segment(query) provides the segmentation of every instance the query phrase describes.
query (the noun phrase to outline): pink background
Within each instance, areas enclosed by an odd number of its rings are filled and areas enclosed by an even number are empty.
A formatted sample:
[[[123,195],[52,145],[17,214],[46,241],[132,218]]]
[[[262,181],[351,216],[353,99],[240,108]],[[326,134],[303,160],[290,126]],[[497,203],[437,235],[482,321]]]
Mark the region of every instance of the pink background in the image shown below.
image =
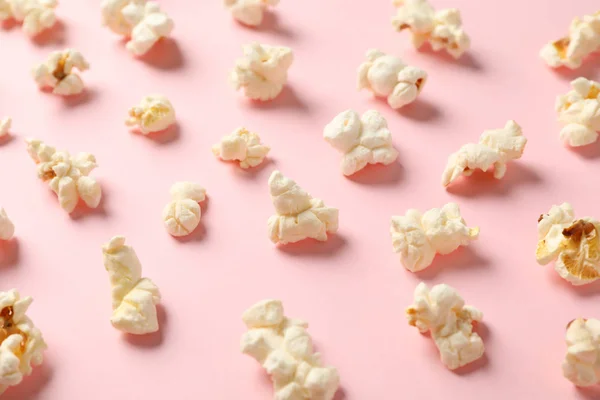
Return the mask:
[[[2,398],[14,400],[195,399],[259,400],[273,398],[269,381],[255,361],[239,353],[242,312],[256,301],[270,297],[282,299],[288,315],[305,319],[326,363],[338,367],[343,387],[336,400],[455,399],[593,399],[600,394],[577,389],[561,376],[565,325],[576,316],[598,317],[599,283],[576,289],[560,279],[551,267],[535,264],[536,220],[554,204],[571,201],[578,216],[599,216],[597,183],[600,164],[600,147],[596,144],[574,152],[562,146],[553,106],[556,95],[567,91],[573,77],[600,78],[600,57],[592,58],[579,72],[551,72],[537,56],[542,44],[565,33],[572,17],[596,11],[597,1],[512,0],[500,1],[434,0],[436,8],[459,7],[473,48],[461,61],[411,48],[408,34],[394,32],[389,21],[395,11],[388,1],[284,0],[261,28],[253,31],[235,23],[219,1],[174,0],[161,2],[176,24],[172,40],[161,43],[145,60],[132,59],[117,36],[101,27],[98,1],[62,0],[57,10],[63,25],[33,43],[16,27],[0,31],[3,73],[0,79],[0,113],[14,118],[14,138],[0,146],[0,201],[16,224],[17,239],[0,247],[0,286],[3,291],[14,287],[35,298],[29,314],[42,330],[49,347],[44,365]],[[413,288],[421,281],[454,285],[466,300],[484,311],[485,359],[456,373],[445,369],[431,340],[407,325],[403,309],[411,303]],[[112,328],[108,277],[102,264],[100,246],[115,234],[125,234],[143,263],[144,273],[158,284],[164,297],[160,334],[129,339]],[[456,200],[470,226],[481,226],[480,240],[450,256],[438,257],[431,268],[417,275],[405,271],[392,251],[388,230],[390,218],[412,208],[426,209]],[[266,220],[273,212],[266,183],[270,172],[277,168],[340,212],[340,232],[325,243],[310,242],[278,248],[267,239]],[[101,181],[105,196],[100,210],[79,210],[71,217],[60,209],[53,193],[37,178],[22,139],[34,135],[59,148],[96,154],[100,167],[92,174]],[[340,154],[322,139],[322,127],[339,112],[349,108],[362,112],[374,107],[386,116],[400,154],[399,163],[388,167],[371,167],[349,179],[339,172]],[[445,191],[439,183],[448,155],[486,129],[501,127],[510,118],[520,123],[529,141],[522,161],[513,163],[502,182],[480,174]],[[226,76],[245,43],[254,41],[292,46],[296,56],[285,92],[275,102],[259,105],[247,101],[227,85]],[[371,46],[396,55],[429,72],[430,78],[417,102],[398,113],[366,92],[355,91],[356,69]],[[29,74],[30,67],[43,60],[50,50],[69,46],[81,50],[92,65],[83,75],[89,92],[69,101],[38,91]],[[162,226],[161,211],[169,199],[169,186],[177,180],[194,180],[206,186],[209,197],[199,230],[184,241],[171,238]],[[259,133],[272,148],[270,163],[249,172],[215,160],[209,149],[223,135],[242,125]],[[165,134],[146,137],[128,132],[123,123],[128,108],[153,91],[169,96],[177,111],[179,127]]]

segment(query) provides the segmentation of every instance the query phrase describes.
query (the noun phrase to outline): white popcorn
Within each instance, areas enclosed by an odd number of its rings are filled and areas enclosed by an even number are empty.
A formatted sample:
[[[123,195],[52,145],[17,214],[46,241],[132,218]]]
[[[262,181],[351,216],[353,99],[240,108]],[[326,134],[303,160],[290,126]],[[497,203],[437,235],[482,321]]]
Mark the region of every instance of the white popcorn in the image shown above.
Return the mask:
[[[174,24],[171,18],[165,13],[161,11],[158,3],[154,1],[138,0],[104,0],[101,5],[103,24],[116,33],[131,39],[126,44],[127,49],[137,57],[146,53],[163,37],[168,37],[174,28]]]
[[[427,73],[423,70],[416,67],[406,65],[400,58],[388,55],[376,49],[369,49],[366,54],[367,61],[363,62],[359,67],[358,72],[358,89],[368,89],[375,95],[381,97],[386,97],[389,105],[394,109],[398,109],[416,100],[427,80]]]
[[[79,94],[84,90],[84,84],[80,76],[73,71],[74,68],[83,71],[89,69],[89,65],[81,53],[73,49],[66,49],[62,51],[55,51],[51,53],[46,61],[38,65],[32,69],[32,75],[37,84],[41,88],[51,87],[54,94],[65,96]]]
[[[165,226],[168,232],[173,236],[179,237],[188,235],[195,230],[199,223],[201,218],[201,209],[198,203],[204,201],[206,196],[206,190],[197,183],[189,182],[177,182],[171,187],[170,192],[172,200],[164,209],[162,215]]]
[[[251,99],[265,101],[273,99],[281,93],[284,85],[287,81],[287,72],[293,61],[293,54],[291,49],[287,47],[265,45],[256,42],[243,46],[244,57],[236,60],[236,65],[230,75],[230,80],[236,91],[243,87],[245,95]]]
[[[261,24],[265,11],[268,6],[275,6],[279,4],[279,0],[223,0],[226,7],[232,14],[235,19],[249,26],[257,26]]]
[[[341,168],[344,175],[351,175],[362,169],[368,164],[381,163],[388,166],[397,159],[398,155],[392,144],[391,134],[387,126],[387,122],[379,112],[372,110],[365,112],[362,117],[356,112],[352,110],[346,110],[335,117],[324,129],[324,139],[338,150],[344,153]]]
[[[26,139],[27,149],[30,156],[37,164],[38,177],[49,184],[51,190],[57,194],[61,208],[69,213],[73,211],[81,198],[89,208],[97,208],[101,199],[101,188],[98,182],[93,178],[87,175],[97,167],[95,156],[88,153],[79,153],[74,156],[65,151],[57,151],[52,147],[37,139]]]
[[[245,169],[256,166],[262,163],[270,150],[270,147],[262,144],[258,135],[242,127],[237,129],[232,133],[222,138],[220,143],[213,146],[212,149],[213,154],[225,161],[239,161],[240,167]]]
[[[575,147],[588,145],[597,141],[600,128],[600,83],[581,77],[571,81],[572,90],[565,94],[557,97],[555,108],[558,114],[559,121],[565,125],[560,132],[560,138],[571,146]]]
[[[582,18],[576,17],[571,23],[569,29],[569,35],[545,45],[540,52],[541,58],[551,67],[555,68],[563,66],[573,69],[580,67],[587,56],[600,50],[600,11],[591,15],[587,15]]]
[[[506,123],[505,128],[484,131],[480,138],[479,143],[470,143],[463,146],[458,152],[454,153],[450,156],[442,178],[442,185],[447,186],[452,182],[462,175],[469,176],[478,168],[484,172],[494,166],[494,177],[499,180],[505,175],[507,167],[507,162],[518,159],[522,156],[527,140],[522,134],[522,129],[515,121],[511,120]]]
[[[600,382],[600,320],[578,318],[569,323],[566,333],[567,353],[562,365],[563,375],[577,386],[584,387],[595,385]]]
[[[574,285],[581,285],[590,283],[600,278],[600,248],[599,235],[600,223],[594,219],[587,217],[575,220],[572,206],[566,202],[559,206],[553,206],[547,214],[541,215],[538,221],[538,243],[536,251],[537,262],[543,266],[555,260],[555,269],[560,276]]]
[[[484,345],[480,336],[473,332],[473,324],[482,320],[483,314],[473,306],[466,306],[462,298],[455,289],[445,284],[436,285],[429,289],[425,283],[420,283],[416,288],[414,294],[414,304],[405,310],[410,325],[417,327],[421,334],[429,331],[440,352],[441,359],[445,366],[452,370],[470,363],[482,357],[484,353]]]
[[[21,383],[24,377],[32,374],[32,366],[40,365],[43,361],[43,353],[47,347],[40,330],[36,328],[30,318],[25,315],[33,300],[30,296],[23,299],[15,288],[7,292],[0,292],[0,395],[10,386],[15,386]]]
[[[453,58],[458,58],[470,48],[470,39],[464,31],[459,10],[454,8],[435,11],[431,5],[425,0],[393,0],[394,5],[398,7],[396,16],[392,18],[392,24],[396,30],[401,31],[408,28],[412,34],[412,43],[417,49],[423,46],[428,41],[434,51],[438,51],[445,49]]]
[[[0,207],[0,240],[6,241],[11,239],[14,235],[14,225],[8,216],[4,208]]]
[[[268,227],[269,237],[272,242],[284,244],[297,242],[308,238],[312,238],[321,241],[327,241],[327,234],[337,232],[338,226],[338,209],[326,207],[322,200],[314,198],[292,180],[286,177],[280,171],[274,171],[269,178],[269,186],[271,198],[277,213],[268,219]]]
[[[118,330],[132,334],[144,334],[156,332],[159,328],[156,306],[160,302],[161,298],[158,287],[148,278],[142,278],[141,264],[133,248],[125,244],[125,236],[115,236],[106,244],[102,246],[104,266],[109,274],[110,281],[113,313],[111,319],[112,325]]]
[[[12,123],[12,119],[10,117],[7,117],[0,119],[0,138],[6,136],[11,128]]]
[[[46,29],[53,27],[57,21],[54,9],[58,4],[58,0],[0,0],[0,23],[6,20],[13,19],[18,22],[22,23],[22,28],[25,33],[31,37],[36,36]]]
[[[339,373],[334,367],[326,367],[322,365],[320,354],[313,351],[312,339],[306,330],[309,326],[306,322],[285,317],[282,303],[277,300],[264,300],[254,305],[244,313],[242,318],[248,330],[241,338],[241,351],[250,356],[260,363],[272,379],[275,393],[274,400],[332,400],[339,387]]]
[[[449,203],[440,208],[433,208],[422,214],[417,209],[409,209],[404,216],[393,216],[391,220],[391,226],[390,230],[394,252],[399,253],[401,261],[405,268],[412,272],[420,271],[430,266],[437,253],[444,255],[448,254],[478,238],[479,232],[479,227],[469,228],[460,213],[459,206],[455,203]]]
[[[129,117],[124,123],[128,126],[135,126],[144,134],[162,131],[175,123],[175,111],[172,105],[168,99],[161,95],[151,95],[143,98],[138,106],[132,107],[129,111]]]

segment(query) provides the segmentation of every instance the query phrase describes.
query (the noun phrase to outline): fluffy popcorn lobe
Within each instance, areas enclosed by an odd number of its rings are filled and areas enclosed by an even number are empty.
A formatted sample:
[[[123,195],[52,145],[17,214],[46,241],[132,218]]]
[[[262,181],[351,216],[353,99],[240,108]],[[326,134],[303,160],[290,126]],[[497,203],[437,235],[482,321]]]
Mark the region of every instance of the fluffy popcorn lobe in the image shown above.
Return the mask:
[[[567,353],[562,365],[563,375],[574,384],[581,387],[585,387],[598,384],[600,380],[600,321],[596,319],[587,319],[579,318],[570,322],[567,328],[566,335]]]
[[[40,64],[33,68],[32,75],[35,81],[40,88],[51,88],[54,94],[65,96],[79,94],[84,90],[84,84],[81,78],[74,70],[84,71],[89,69],[89,65],[81,53],[73,49],[65,49],[65,50],[52,52],[44,63]]]
[[[362,117],[353,110],[346,110],[335,117],[324,129],[324,138],[335,148],[344,154],[341,164],[341,168],[344,175],[351,175],[362,169],[368,164],[381,163],[388,166],[398,158],[398,152],[393,148],[391,136],[386,121],[379,112],[372,110],[365,112]]]
[[[224,5],[231,13],[235,19],[244,24],[251,26],[257,26],[261,24],[266,9],[270,6],[275,6],[279,4],[279,0],[224,0]]]
[[[499,180],[505,175],[508,161],[519,159],[522,156],[527,140],[522,134],[522,128],[514,121],[510,120],[506,124],[504,128],[500,129],[486,131],[482,134],[478,143],[470,143],[465,145],[458,151],[450,156],[445,170],[442,177],[442,185],[447,186],[462,175],[469,176],[478,168],[484,172],[494,166],[494,177]]]
[[[322,366],[320,354],[313,351],[312,339],[307,332],[308,324],[303,321],[288,318],[284,315],[283,304],[277,300],[264,300],[255,304],[244,313],[242,318],[248,330],[241,338],[241,351],[258,361],[270,376],[273,382],[275,400],[332,400],[339,387],[339,374],[335,368]]]
[[[225,161],[238,161],[241,168],[245,169],[256,166],[262,163],[270,150],[270,147],[262,144],[259,135],[249,131],[245,128],[238,128],[232,133],[222,138],[221,142],[212,147],[213,154]]]
[[[369,49],[366,54],[367,61],[363,62],[359,67],[358,72],[358,89],[369,89],[375,96],[387,98],[388,103],[393,109],[398,109],[415,101],[426,82],[427,78],[427,72],[416,67],[406,65],[400,58],[388,55],[376,49]]]
[[[278,96],[281,92],[287,80],[287,73],[293,61],[293,54],[291,49],[287,47],[265,45],[255,42],[243,47],[244,56],[237,60],[234,68],[230,75],[230,80],[235,90],[243,89],[246,96],[251,99],[264,101],[271,100]]]
[[[11,239],[14,235],[14,229],[15,231],[14,225],[8,216],[4,208],[0,207],[0,240],[6,241]]]
[[[598,133],[600,130],[600,83],[583,78],[577,78],[571,82],[572,90],[565,94],[557,97],[555,108],[558,115],[558,120],[565,125],[560,132],[560,138],[572,147],[584,146],[596,142],[598,138]]]
[[[453,58],[458,58],[470,48],[470,39],[464,31],[462,26],[462,22],[459,10],[454,8],[435,11],[433,7],[425,0],[394,0],[393,2],[397,9],[397,15],[392,18],[392,24],[396,30],[401,31],[407,29],[411,31],[413,44],[417,49],[422,47],[425,43],[429,43],[431,47],[434,51],[446,50]]]
[[[314,198],[292,180],[286,177],[280,171],[274,171],[269,179],[269,187],[272,201],[277,213],[270,217],[267,222],[270,240],[274,243],[288,244],[310,238],[326,242],[328,233],[337,233],[338,225],[338,209],[326,207],[322,200]]]
[[[141,264],[133,248],[125,244],[125,236],[115,236],[106,244],[102,246],[104,265],[109,275],[111,290],[113,314],[110,321],[117,330],[132,334],[145,334],[158,331],[159,327],[156,307],[161,298],[158,287],[148,278],[142,278]]]
[[[41,33],[41,32],[54,26],[57,20],[54,10],[58,4],[58,0],[0,0],[0,23],[13,18],[17,22],[22,23],[22,29],[28,36],[33,37]]]
[[[26,139],[27,149],[31,158],[35,161],[39,178],[48,183],[52,191],[57,194],[60,205],[66,212],[72,213],[81,198],[89,208],[97,208],[102,196],[100,184],[93,178],[89,176],[90,172],[97,167],[95,156],[88,153],[79,153],[74,156],[65,151],[58,151],[54,148],[37,139]]]
[[[151,95],[143,98],[138,106],[132,107],[129,111],[129,117],[125,122],[126,126],[135,127],[143,134],[147,134],[162,131],[166,129],[170,126],[175,123],[176,118],[174,109],[171,103],[165,96],[159,95]]]
[[[566,202],[558,206],[553,206],[547,214],[541,215],[538,221],[538,243],[536,251],[537,262],[542,266],[555,261],[555,269],[560,276],[574,285],[581,285],[590,283],[600,278],[600,248],[599,235],[600,223],[594,219],[587,217],[575,220],[572,206]]]
[[[465,220],[461,217],[459,206],[454,203],[448,203],[440,209],[436,208],[429,210],[423,214],[414,209],[408,210],[404,216],[392,216],[390,230],[394,252],[399,253],[401,261],[405,268],[412,272],[420,271],[431,265],[437,253],[444,255],[453,252],[461,246],[467,245],[479,236],[479,227],[471,228],[467,226]]]
[[[206,192],[204,188],[197,183],[189,182],[177,182],[171,188],[170,192],[172,200],[163,210],[162,215],[165,227],[170,234],[177,237],[186,236],[195,230],[199,223],[201,218],[201,209],[198,203],[204,201],[206,197]]]
[[[416,288],[414,294],[414,304],[406,309],[406,314],[410,325],[416,327],[422,333],[429,332],[440,352],[441,360],[447,368],[453,370],[468,364],[482,357],[484,353],[484,344],[480,336],[473,331],[473,324],[482,320],[483,314],[473,306],[466,306],[462,298],[455,289],[445,284],[434,285],[430,290],[425,283],[420,283]]]

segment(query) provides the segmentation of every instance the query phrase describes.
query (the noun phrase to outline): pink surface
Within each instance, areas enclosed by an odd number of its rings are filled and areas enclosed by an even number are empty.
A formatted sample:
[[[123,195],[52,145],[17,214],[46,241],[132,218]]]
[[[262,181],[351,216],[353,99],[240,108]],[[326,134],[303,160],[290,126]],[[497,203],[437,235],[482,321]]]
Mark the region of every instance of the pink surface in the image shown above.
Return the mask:
[[[576,289],[559,279],[551,266],[539,267],[534,258],[537,218],[553,204],[570,201],[579,216],[599,216],[597,182],[600,165],[600,147],[596,144],[577,152],[564,148],[558,138],[559,127],[553,108],[555,96],[566,91],[572,77],[600,78],[600,57],[592,58],[579,72],[553,73],[537,56],[542,44],[565,33],[572,17],[596,11],[597,1],[512,0],[482,3],[468,0],[434,0],[435,7],[459,7],[473,43],[471,52],[458,62],[441,55],[414,52],[407,33],[393,32],[389,20],[394,11],[388,1],[284,0],[262,29],[252,30],[236,24],[218,1],[173,0],[162,4],[177,23],[172,40],[160,44],[149,61],[133,60],[117,36],[101,26],[97,1],[62,0],[57,12],[64,24],[39,43],[33,43],[16,27],[0,31],[3,58],[0,82],[0,114],[14,117],[14,138],[0,147],[0,201],[16,224],[18,238],[0,249],[0,289],[16,288],[36,299],[29,312],[49,345],[46,362],[19,386],[7,391],[4,400],[197,399],[257,400],[273,398],[270,383],[257,362],[239,353],[239,339],[244,330],[240,314],[254,302],[271,296],[283,300],[288,316],[305,318],[326,363],[339,368],[343,388],[337,400],[454,399],[600,399],[598,392],[577,390],[561,374],[566,323],[578,316],[599,317],[600,284]],[[407,325],[403,309],[411,303],[413,289],[420,280],[454,285],[466,300],[484,311],[485,360],[454,374],[443,367],[432,341]],[[161,334],[128,339],[110,326],[109,280],[102,264],[100,246],[115,234],[125,234],[143,263],[144,273],[159,285],[164,299]],[[481,238],[469,247],[437,259],[431,268],[417,275],[405,271],[392,251],[388,230],[390,217],[413,207],[422,210],[457,201],[468,224],[481,227]],[[325,243],[310,242],[277,249],[266,237],[266,220],[273,212],[266,183],[270,172],[277,168],[340,212],[340,232]],[[101,181],[105,194],[101,209],[68,217],[47,187],[37,179],[22,139],[32,135],[65,150],[93,152],[101,166],[93,174]],[[341,155],[322,139],[322,128],[337,113],[347,108],[380,110],[388,120],[400,156],[398,165],[371,167],[352,178],[343,178],[338,168]],[[529,140],[523,159],[510,165],[504,181],[478,175],[445,191],[439,183],[448,155],[466,142],[475,141],[484,129],[502,127],[508,118],[517,120]],[[296,57],[285,92],[276,101],[263,105],[251,104],[227,85],[226,76],[245,43],[255,40],[293,47]],[[371,46],[395,54],[428,71],[431,76],[418,102],[399,112],[355,88],[355,70]],[[69,46],[81,50],[91,63],[91,70],[83,74],[89,94],[67,101],[38,91],[29,74],[30,67],[44,58],[50,50]],[[169,186],[177,180],[195,180],[206,186],[209,197],[199,230],[184,241],[171,238],[162,227],[161,210],[169,199]],[[249,172],[215,160],[209,147],[241,124],[259,133],[272,148],[270,163]],[[168,95],[177,110],[179,128],[164,135],[149,138],[129,133],[123,123],[128,108],[153,91]]]

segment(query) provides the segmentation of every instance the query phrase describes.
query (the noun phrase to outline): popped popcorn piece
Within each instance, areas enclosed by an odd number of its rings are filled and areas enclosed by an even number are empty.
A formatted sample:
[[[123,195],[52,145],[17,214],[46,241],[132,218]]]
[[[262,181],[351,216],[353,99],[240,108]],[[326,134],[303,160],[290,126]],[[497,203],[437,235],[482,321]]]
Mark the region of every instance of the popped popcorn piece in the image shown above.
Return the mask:
[[[22,298],[16,288],[6,292],[0,292],[0,394],[4,392],[8,387],[20,384],[25,376],[29,376],[32,372],[32,366],[39,366],[43,361],[43,353],[47,348],[41,332],[26,314],[26,313],[33,300],[30,296]]]
[[[0,240],[6,241],[11,239],[14,235],[14,225],[8,216],[4,208],[0,207]]]
[[[555,269],[562,278],[577,286],[590,283],[600,278],[600,248],[599,235],[600,223],[594,219],[587,217],[575,220],[572,206],[568,203],[564,203],[559,206],[553,206],[547,214],[541,215],[538,221],[538,243],[536,251],[537,262],[543,266],[555,260]]]
[[[90,172],[97,167],[96,160],[92,154],[82,152],[72,156],[66,151],[58,151],[54,148],[37,139],[26,139],[28,153],[37,165],[37,173],[39,178],[48,183],[52,191],[57,194],[61,208],[69,213],[73,211],[81,198],[89,208],[97,208],[102,196],[100,184],[93,178],[89,176]]]
[[[6,136],[11,128],[12,123],[12,119],[10,117],[7,117],[0,119],[0,138]]]
[[[274,171],[271,175],[268,182],[272,201],[277,213],[270,217],[267,222],[270,241],[274,243],[287,244],[310,238],[326,242],[328,233],[336,233],[338,228],[338,209],[326,207],[322,200],[314,198],[292,180],[286,177],[280,171]]]
[[[293,61],[293,54],[291,49],[287,47],[264,45],[254,41],[253,43],[243,46],[243,50],[244,56],[236,60],[236,64],[233,70],[230,74],[230,80],[235,90],[243,89],[246,96],[252,99],[265,101],[273,99],[281,93],[284,85],[287,81],[287,72]]]
[[[287,318],[284,314],[283,306],[280,300],[264,300],[255,304],[244,313],[242,318],[248,330],[241,338],[241,351],[258,361],[272,378],[276,400],[332,400],[339,386],[339,375],[337,369],[333,367],[326,367],[322,365],[320,354],[313,351],[312,337],[307,333],[308,323],[303,321]]]
[[[556,101],[555,108],[558,114],[558,118],[561,123],[565,124],[560,133],[560,138],[571,146],[575,147],[588,145],[597,141],[600,128],[600,83],[581,77],[574,80],[570,83],[572,88],[567,94],[558,96]]]
[[[578,386],[585,387],[595,385],[600,381],[600,321],[596,319],[591,319],[577,318],[569,323],[566,333],[567,353],[562,365],[563,375],[573,383]]]
[[[103,258],[104,265],[109,275],[111,287],[112,306],[113,312],[111,319],[112,325],[117,329],[124,332],[137,335],[151,333],[158,331],[159,327],[156,307],[161,299],[158,287],[148,278],[142,278],[141,264],[133,248],[125,244],[126,239],[122,236],[115,236],[106,244],[102,246]]]
[[[235,19],[249,26],[257,26],[261,24],[265,11],[268,6],[275,6],[279,4],[279,0],[223,0],[226,7],[232,14]]]
[[[171,187],[170,192],[172,200],[163,210],[163,221],[168,232],[173,236],[179,237],[188,235],[195,230],[199,223],[201,218],[201,209],[198,203],[204,201],[206,196],[206,192],[204,188],[197,183],[189,182],[177,182]]]
[[[427,80],[427,73],[423,70],[419,68],[406,65],[400,58],[386,54],[376,49],[369,49],[366,54],[367,61],[363,62],[359,67],[358,72],[358,89],[369,89],[375,96],[386,97],[389,105],[394,109],[398,109],[416,100]]]
[[[420,49],[427,41],[434,51],[446,50],[452,56],[457,59],[470,48],[470,39],[463,29],[462,22],[459,10],[454,8],[435,11],[433,7],[425,0],[393,0],[394,5],[398,7],[397,11],[397,15],[392,18],[392,24],[396,30],[401,31],[405,29],[410,29],[412,36],[412,42],[416,49]]]
[[[553,42],[550,42],[543,47],[540,52],[540,56],[550,67],[555,68],[563,66],[573,69],[579,68],[587,56],[600,50],[600,11],[593,14],[584,16],[583,18],[576,17],[570,24],[568,36],[559,39]]]
[[[436,285],[429,289],[425,283],[420,283],[416,288],[414,294],[414,304],[405,310],[410,325],[417,327],[421,334],[429,331],[439,350],[442,361],[446,367],[452,370],[468,364],[482,357],[484,353],[484,344],[480,336],[472,331],[474,323],[482,321],[483,316],[482,312],[475,308],[467,305],[455,289],[445,284]]]
[[[44,63],[39,64],[32,69],[32,75],[35,81],[40,88],[51,87],[54,94],[65,96],[79,94],[84,90],[84,84],[80,76],[73,71],[74,68],[83,71],[89,69],[89,65],[80,52],[73,49],[65,49],[65,50],[52,52]]]
[[[400,259],[404,267],[411,272],[417,272],[430,266],[437,253],[444,255],[448,254],[478,238],[479,232],[479,227],[469,228],[460,213],[459,206],[455,203],[449,203],[440,208],[433,208],[422,214],[417,209],[409,209],[404,216],[392,216],[391,221],[391,226],[390,230],[394,252],[400,253]]]
[[[175,111],[172,105],[168,99],[161,95],[150,95],[144,97],[138,106],[132,107],[129,111],[129,118],[124,122],[128,126],[136,126],[144,135],[154,132],[162,131],[175,123]]]
[[[46,29],[53,27],[57,21],[56,15],[54,10],[58,4],[57,0],[0,0],[0,23],[10,19],[13,19],[18,22],[22,23],[22,29],[28,36],[33,37],[39,34]]]
[[[114,32],[131,39],[126,43],[126,48],[132,53],[137,56],[145,54],[162,38],[170,35],[174,27],[173,21],[166,13],[162,12],[158,3],[154,1],[138,0],[104,0],[101,5],[103,24]]]
[[[499,180],[505,175],[507,167],[507,162],[518,159],[522,156],[527,140],[522,134],[522,129],[515,121],[510,120],[506,123],[504,128],[484,131],[480,138],[479,143],[470,143],[462,146],[460,150],[450,156],[442,178],[442,185],[447,186],[452,182],[462,175],[467,176],[471,176],[475,169],[480,169],[485,172],[493,166],[494,168],[494,177]]]
[[[233,133],[222,138],[220,143],[213,146],[212,149],[213,154],[225,161],[239,161],[240,167],[245,169],[256,166],[262,163],[270,150],[271,147],[261,144],[259,135],[249,131],[245,128],[241,127],[236,129]]]
[[[344,175],[351,175],[362,169],[368,164],[382,163],[387,166],[397,159],[398,153],[393,146],[390,132],[385,119],[379,112],[372,110],[365,112],[362,117],[356,112],[352,110],[346,110],[335,117],[324,129],[324,139],[338,150],[344,153],[341,164],[341,168]]]

